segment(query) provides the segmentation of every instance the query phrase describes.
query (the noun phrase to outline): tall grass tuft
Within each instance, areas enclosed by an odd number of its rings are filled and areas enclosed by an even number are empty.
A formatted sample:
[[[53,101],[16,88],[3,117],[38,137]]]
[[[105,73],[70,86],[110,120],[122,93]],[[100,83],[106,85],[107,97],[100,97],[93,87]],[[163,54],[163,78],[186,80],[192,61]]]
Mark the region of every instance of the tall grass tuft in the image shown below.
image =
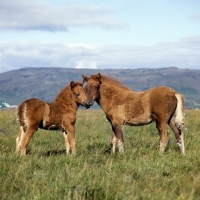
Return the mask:
[[[109,149],[111,130],[110,124],[106,120],[104,113],[100,110],[79,110],[77,115],[76,130],[77,155],[73,156],[67,156],[65,151],[64,140],[61,131],[50,131],[38,130],[34,135],[28,147],[28,154],[24,158],[15,153],[15,141],[19,127],[16,117],[15,110],[0,110],[0,199],[39,199],[100,200],[105,199],[110,200],[159,199],[174,199],[185,200],[200,199],[200,150],[199,146],[200,142],[200,111],[196,110],[186,111],[186,123],[185,138],[186,156],[181,155],[176,144],[175,137],[170,129],[169,134],[170,138],[168,146],[164,154],[160,154],[159,149],[159,136],[154,124],[138,127],[133,127],[123,126],[125,143],[124,142],[125,151],[123,155],[118,152],[114,154],[110,154]]]

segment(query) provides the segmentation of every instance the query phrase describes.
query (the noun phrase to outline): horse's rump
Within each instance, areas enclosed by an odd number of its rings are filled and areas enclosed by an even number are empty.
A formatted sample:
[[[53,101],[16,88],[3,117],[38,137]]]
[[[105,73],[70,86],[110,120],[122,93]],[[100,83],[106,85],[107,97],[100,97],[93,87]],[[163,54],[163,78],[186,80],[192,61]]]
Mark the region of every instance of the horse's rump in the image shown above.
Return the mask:
[[[34,123],[34,122],[39,120],[40,122],[42,119],[42,118],[45,106],[45,102],[41,100],[36,98],[32,98],[25,101],[18,106],[17,113],[18,119],[19,121],[21,126],[26,127],[30,124]]]
[[[152,113],[158,115],[158,117],[162,119],[164,117],[169,117],[169,121],[173,116],[175,119],[175,123],[177,124],[177,128],[183,128],[184,126],[184,98],[182,94],[178,93],[174,90],[171,88],[162,86],[158,86],[160,87],[153,88],[149,90],[151,92],[150,99],[150,103],[152,106]]]

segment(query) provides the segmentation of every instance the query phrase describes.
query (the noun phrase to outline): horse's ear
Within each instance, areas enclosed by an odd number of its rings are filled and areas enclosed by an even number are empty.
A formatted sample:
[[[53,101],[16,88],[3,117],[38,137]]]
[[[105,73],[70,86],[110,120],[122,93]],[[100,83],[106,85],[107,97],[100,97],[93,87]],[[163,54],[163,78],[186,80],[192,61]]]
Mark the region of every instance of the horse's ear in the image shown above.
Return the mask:
[[[99,72],[96,77],[100,82],[101,84],[101,74]]]
[[[83,79],[86,83],[89,79],[87,76],[83,75],[82,76]]]
[[[70,83],[71,89],[75,87],[76,85],[74,81],[71,81]]]

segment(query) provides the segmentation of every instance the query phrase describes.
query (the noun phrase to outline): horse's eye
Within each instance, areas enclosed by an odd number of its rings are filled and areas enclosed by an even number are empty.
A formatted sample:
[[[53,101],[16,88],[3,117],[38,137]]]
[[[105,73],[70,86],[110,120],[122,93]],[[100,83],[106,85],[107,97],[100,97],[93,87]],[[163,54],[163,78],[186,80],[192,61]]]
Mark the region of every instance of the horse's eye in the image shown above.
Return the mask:
[[[95,89],[98,89],[99,87],[100,86],[95,86]]]

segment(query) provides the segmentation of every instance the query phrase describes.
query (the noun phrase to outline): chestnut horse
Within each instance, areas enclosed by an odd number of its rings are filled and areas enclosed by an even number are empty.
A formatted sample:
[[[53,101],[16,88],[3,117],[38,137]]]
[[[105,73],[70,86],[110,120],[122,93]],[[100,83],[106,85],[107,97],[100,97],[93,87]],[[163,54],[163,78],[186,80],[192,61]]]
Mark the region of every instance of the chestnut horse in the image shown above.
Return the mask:
[[[87,102],[88,106],[92,106],[95,101],[100,105],[112,127],[111,148],[112,152],[115,152],[116,142],[118,145],[118,149],[123,152],[123,145],[124,141],[123,138],[122,125],[128,125],[133,126],[146,125],[154,122],[156,123],[156,127],[160,135],[160,151],[164,152],[165,149],[168,142],[168,137],[167,124],[170,126],[175,135],[177,142],[182,154],[185,154],[184,141],[183,134],[182,130],[184,129],[184,99],[182,94],[178,93],[172,89],[168,87],[162,86],[156,87],[145,91],[139,92],[134,92],[115,79],[98,73],[89,77],[82,75],[83,78],[87,83],[85,87],[86,89],[88,99]]]
[[[16,140],[16,151],[21,153],[21,155],[25,155],[28,144],[34,133],[38,128],[38,127],[43,129],[50,130],[55,130],[59,129],[63,131],[64,139],[65,139],[66,153],[69,154],[71,148],[73,154],[75,151],[75,129],[76,113],[79,105],[85,106],[87,109],[86,101],[87,99],[85,90],[83,87],[83,82],[76,82],[72,81],[71,83],[64,88],[60,92],[52,103],[47,103],[41,100],[36,98],[32,98],[21,103],[18,107],[18,119],[20,123],[20,128],[19,133]]]

